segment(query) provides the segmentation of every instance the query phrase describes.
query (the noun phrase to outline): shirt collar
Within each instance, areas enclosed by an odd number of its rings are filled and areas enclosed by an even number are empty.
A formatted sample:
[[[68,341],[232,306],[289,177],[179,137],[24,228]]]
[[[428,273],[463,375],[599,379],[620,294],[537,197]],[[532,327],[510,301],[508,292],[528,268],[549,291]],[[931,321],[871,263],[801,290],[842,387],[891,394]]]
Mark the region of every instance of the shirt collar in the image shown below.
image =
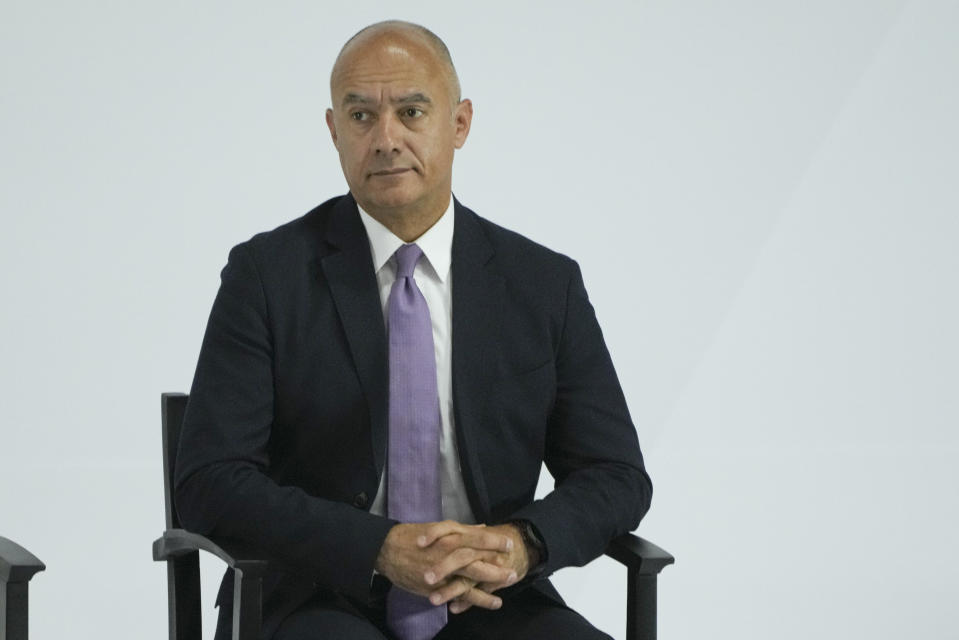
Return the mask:
[[[439,280],[445,283],[450,271],[452,245],[454,226],[454,202],[451,196],[448,208],[435,224],[414,241],[420,248]],[[386,227],[367,213],[357,204],[358,209],[370,243],[374,272],[379,272],[390,260],[395,252],[405,242]]]

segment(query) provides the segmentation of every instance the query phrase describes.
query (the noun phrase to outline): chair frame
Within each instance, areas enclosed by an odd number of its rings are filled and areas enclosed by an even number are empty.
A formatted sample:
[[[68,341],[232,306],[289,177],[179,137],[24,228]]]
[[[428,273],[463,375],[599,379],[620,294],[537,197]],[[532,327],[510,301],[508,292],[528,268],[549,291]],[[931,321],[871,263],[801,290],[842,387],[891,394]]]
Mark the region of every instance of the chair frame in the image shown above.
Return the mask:
[[[262,577],[268,563],[250,553],[236,542],[219,539],[215,542],[209,538],[182,529],[174,507],[173,494],[173,471],[175,466],[176,448],[189,396],[182,393],[162,393],[161,398],[164,486],[166,513],[166,531],[153,544],[153,560],[168,562],[169,640],[201,640],[199,551],[205,551],[219,558],[235,571],[233,622],[233,640],[254,640],[258,638],[262,615]],[[657,636],[657,577],[664,567],[674,562],[674,557],[658,546],[633,534],[626,534],[613,540],[604,553],[627,568],[627,640],[655,640]]]
[[[0,536],[0,640],[28,640],[29,582],[37,572],[45,570],[45,564],[19,544]]]

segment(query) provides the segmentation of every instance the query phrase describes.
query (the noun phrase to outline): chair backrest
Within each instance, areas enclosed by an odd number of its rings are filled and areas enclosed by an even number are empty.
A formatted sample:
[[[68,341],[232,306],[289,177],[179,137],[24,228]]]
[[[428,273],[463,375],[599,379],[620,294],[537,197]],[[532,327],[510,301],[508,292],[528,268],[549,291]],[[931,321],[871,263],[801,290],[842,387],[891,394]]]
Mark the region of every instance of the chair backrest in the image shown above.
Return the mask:
[[[0,640],[27,640],[28,634],[29,582],[37,572],[45,570],[45,565],[31,553],[16,543],[4,537],[0,537]]]
[[[163,465],[166,520],[166,529],[173,529],[181,528],[175,507],[173,486],[175,465],[178,448],[179,439],[189,396],[182,393],[162,393],[161,398],[161,406]]]

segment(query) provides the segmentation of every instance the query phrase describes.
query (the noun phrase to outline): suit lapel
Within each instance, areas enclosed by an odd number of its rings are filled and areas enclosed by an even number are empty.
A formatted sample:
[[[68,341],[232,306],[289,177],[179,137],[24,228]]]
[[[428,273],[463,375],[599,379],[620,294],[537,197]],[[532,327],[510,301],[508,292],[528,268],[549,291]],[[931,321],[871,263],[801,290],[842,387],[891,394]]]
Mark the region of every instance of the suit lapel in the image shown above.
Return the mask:
[[[483,426],[490,419],[488,407],[496,361],[496,351],[500,329],[504,279],[495,269],[494,252],[474,213],[454,200],[455,221],[452,254],[452,379],[456,430],[461,462],[474,513],[481,522],[490,516],[489,498],[478,455],[478,442],[484,437]]]
[[[381,474],[385,463],[388,423],[388,391],[387,346],[382,310],[367,236],[352,196],[348,195],[342,198],[332,212],[326,239],[331,247],[328,253],[321,258],[321,267],[328,284],[346,336],[360,382],[367,400],[370,412],[373,452],[377,473]]]

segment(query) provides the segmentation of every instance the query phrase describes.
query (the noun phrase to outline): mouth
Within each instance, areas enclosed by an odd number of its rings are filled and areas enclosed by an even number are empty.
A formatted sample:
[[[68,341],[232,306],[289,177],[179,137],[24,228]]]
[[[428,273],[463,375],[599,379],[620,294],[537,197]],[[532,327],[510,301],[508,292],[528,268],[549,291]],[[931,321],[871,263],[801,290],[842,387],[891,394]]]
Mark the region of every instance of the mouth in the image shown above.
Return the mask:
[[[409,168],[395,168],[393,169],[389,169],[372,172],[370,175],[380,177],[396,176],[413,170]]]

